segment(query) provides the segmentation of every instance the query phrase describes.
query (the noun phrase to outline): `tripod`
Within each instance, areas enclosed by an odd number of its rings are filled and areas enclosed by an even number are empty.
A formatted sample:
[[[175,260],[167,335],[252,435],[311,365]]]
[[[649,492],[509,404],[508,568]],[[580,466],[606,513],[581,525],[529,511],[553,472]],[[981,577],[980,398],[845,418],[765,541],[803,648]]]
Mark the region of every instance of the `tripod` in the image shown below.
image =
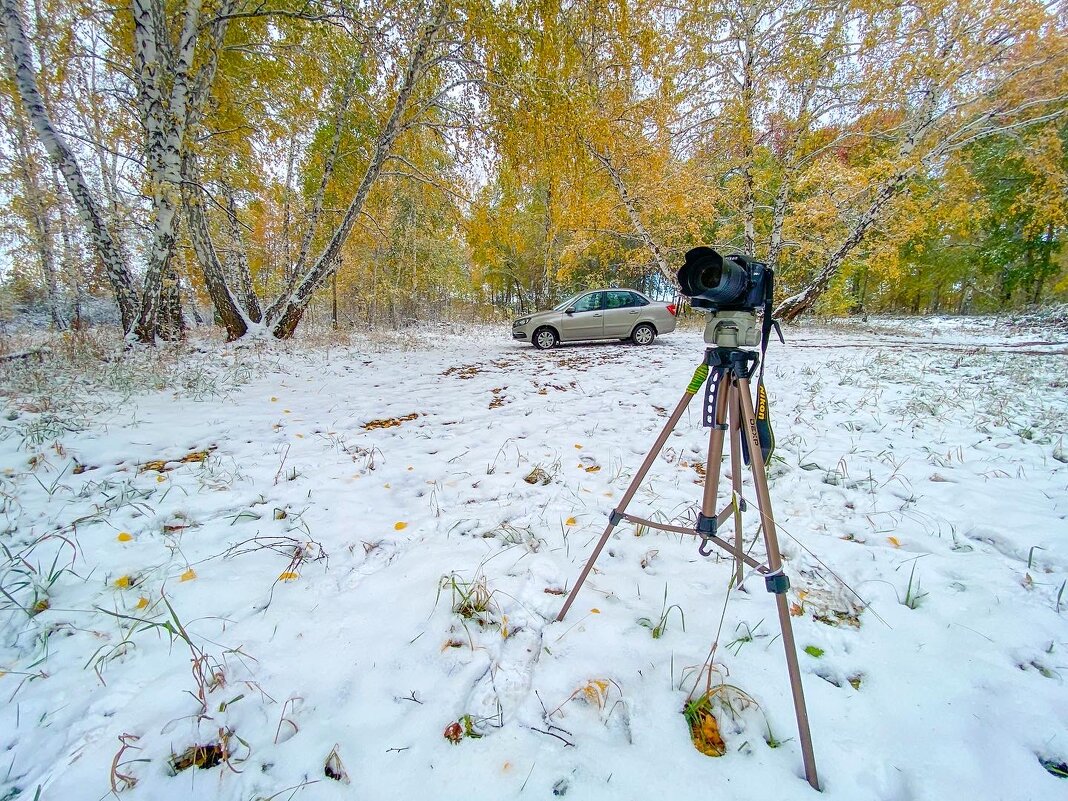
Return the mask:
[[[617,525],[623,521],[675,533],[694,535],[700,538],[699,553],[708,557],[718,548],[730,554],[735,562],[734,584],[741,585],[744,563],[764,576],[766,589],[774,595],[781,630],[807,781],[815,789],[819,789],[811,737],[786,592],[790,586],[788,578],[783,572],[754,406],[749,381],[758,361],[758,353],[733,347],[708,347],[683,395],[617,506],[610,514],[607,526],[556,619],[563,620],[603,548]],[[625,510],[692,399],[707,381],[703,424],[711,427],[701,508],[694,528],[665,524],[628,514]],[[748,455],[767,556],[767,565],[743,552],[742,514],[748,507],[741,495],[743,457]],[[724,443],[727,436],[730,440],[732,501],[717,514],[716,507]],[[733,516],[733,543],[720,536],[720,528]],[[715,342],[720,338],[708,335],[706,328],[706,341]]]

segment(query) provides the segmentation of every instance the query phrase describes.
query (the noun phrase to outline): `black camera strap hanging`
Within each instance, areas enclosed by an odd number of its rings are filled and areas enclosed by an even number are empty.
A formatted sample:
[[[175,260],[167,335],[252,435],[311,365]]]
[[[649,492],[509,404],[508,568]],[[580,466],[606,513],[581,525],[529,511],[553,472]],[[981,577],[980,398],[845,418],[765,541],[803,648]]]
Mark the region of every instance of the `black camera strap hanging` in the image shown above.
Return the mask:
[[[764,464],[767,465],[775,445],[774,433],[770,420],[770,405],[764,381],[764,371],[767,349],[772,331],[776,333],[781,343],[785,343],[779,322],[773,318],[774,272],[768,268],[765,288],[761,332],[760,355],[756,397],[756,423]],[[749,456],[747,443],[743,437],[742,446],[744,462],[749,465]]]

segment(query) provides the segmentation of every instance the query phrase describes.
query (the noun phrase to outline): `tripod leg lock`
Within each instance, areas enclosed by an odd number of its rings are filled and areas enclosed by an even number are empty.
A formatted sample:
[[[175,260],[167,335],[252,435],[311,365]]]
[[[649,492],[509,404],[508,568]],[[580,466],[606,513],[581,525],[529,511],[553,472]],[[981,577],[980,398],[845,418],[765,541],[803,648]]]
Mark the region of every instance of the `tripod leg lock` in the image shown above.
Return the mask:
[[[609,513],[609,517],[610,525],[614,527],[618,525],[624,518],[624,514],[617,509],[615,509]]]
[[[788,590],[790,586],[789,578],[784,574],[781,569],[773,573],[765,574],[765,582],[767,591],[774,594],[785,594]]]
[[[701,539],[698,551],[703,556],[710,556],[714,551],[714,544],[711,539],[716,534],[718,522],[716,517],[708,517],[699,511],[695,531]]]

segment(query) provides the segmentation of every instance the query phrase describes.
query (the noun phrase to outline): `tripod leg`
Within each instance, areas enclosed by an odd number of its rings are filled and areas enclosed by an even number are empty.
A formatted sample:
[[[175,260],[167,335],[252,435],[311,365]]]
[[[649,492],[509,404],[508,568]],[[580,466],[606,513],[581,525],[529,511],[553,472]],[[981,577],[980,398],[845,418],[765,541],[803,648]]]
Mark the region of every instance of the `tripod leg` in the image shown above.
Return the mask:
[[[748,379],[737,379],[735,382],[740,403],[741,421],[741,434],[747,438],[758,507],[767,553],[767,562],[771,576],[781,573],[781,560],[764,463],[756,425],[756,417]],[[819,790],[813,748],[791,620],[784,587],[774,591],[797,721],[807,781],[814,789]],[[767,585],[772,588],[770,580]]]
[[[729,409],[730,425],[730,444],[733,499],[735,504],[734,517],[735,538],[734,542],[735,572],[735,586],[740,587],[743,580],[743,540],[741,508],[742,471],[743,467],[741,458],[740,427],[741,412],[737,389],[732,384],[731,400]]]
[[[619,504],[611,515],[607,526],[566,600],[556,620],[562,622],[600,553],[643,480],[692,399],[702,386],[708,375],[709,367],[703,362],[697,368],[690,383],[684,393],[627,489]]]
[[[710,428],[701,512],[705,519],[715,519],[717,515],[716,507],[725,435],[727,428],[728,407],[731,401],[731,386],[725,370],[714,368],[709,380],[719,382],[719,390],[716,395],[716,404],[713,415],[713,424]]]

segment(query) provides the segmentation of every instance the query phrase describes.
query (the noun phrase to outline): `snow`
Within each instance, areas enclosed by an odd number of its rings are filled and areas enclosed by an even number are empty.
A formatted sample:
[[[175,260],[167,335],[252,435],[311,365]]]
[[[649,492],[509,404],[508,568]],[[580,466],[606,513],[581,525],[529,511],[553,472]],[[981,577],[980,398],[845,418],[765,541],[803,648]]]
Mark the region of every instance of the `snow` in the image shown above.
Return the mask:
[[[602,529],[704,353],[699,331],[681,329],[646,348],[611,343],[537,350],[510,341],[504,327],[427,327],[344,344],[192,345],[85,362],[80,375],[58,363],[4,365],[0,470],[3,610],[0,614],[0,747],[7,756],[0,798],[98,799],[116,786],[126,798],[548,798],[817,798],[805,781],[774,603],[755,571],[728,594],[733,568],[726,555],[701,558],[694,538],[618,527],[565,621],[553,621]],[[1041,765],[1068,761],[1068,554],[1067,367],[1065,337],[964,319],[930,318],[787,329],[787,345],[772,344],[766,374],[778,447],[769,473],[820,780],[827,799],[1013,799],[1067,796],[1068,784]],[[707,443],[697,397],[627,511],[690,526]],[[681,710],[716,637],[715,675],[759,705],[717,712],[728,753],[713,759],[694,749]],[[230,764],[173,773],[169,761],[190,747],[226,742]],[[479,622],[452,611],[465,587],[483,591]],[[483,737],[450,742],[443,734],[454,721]],[[323,764],[335,753],[348,785],[326,777]],[[757,535],[753,513],[745,517],[747,544]],[[650,630],[674,605],[660,638]]]

